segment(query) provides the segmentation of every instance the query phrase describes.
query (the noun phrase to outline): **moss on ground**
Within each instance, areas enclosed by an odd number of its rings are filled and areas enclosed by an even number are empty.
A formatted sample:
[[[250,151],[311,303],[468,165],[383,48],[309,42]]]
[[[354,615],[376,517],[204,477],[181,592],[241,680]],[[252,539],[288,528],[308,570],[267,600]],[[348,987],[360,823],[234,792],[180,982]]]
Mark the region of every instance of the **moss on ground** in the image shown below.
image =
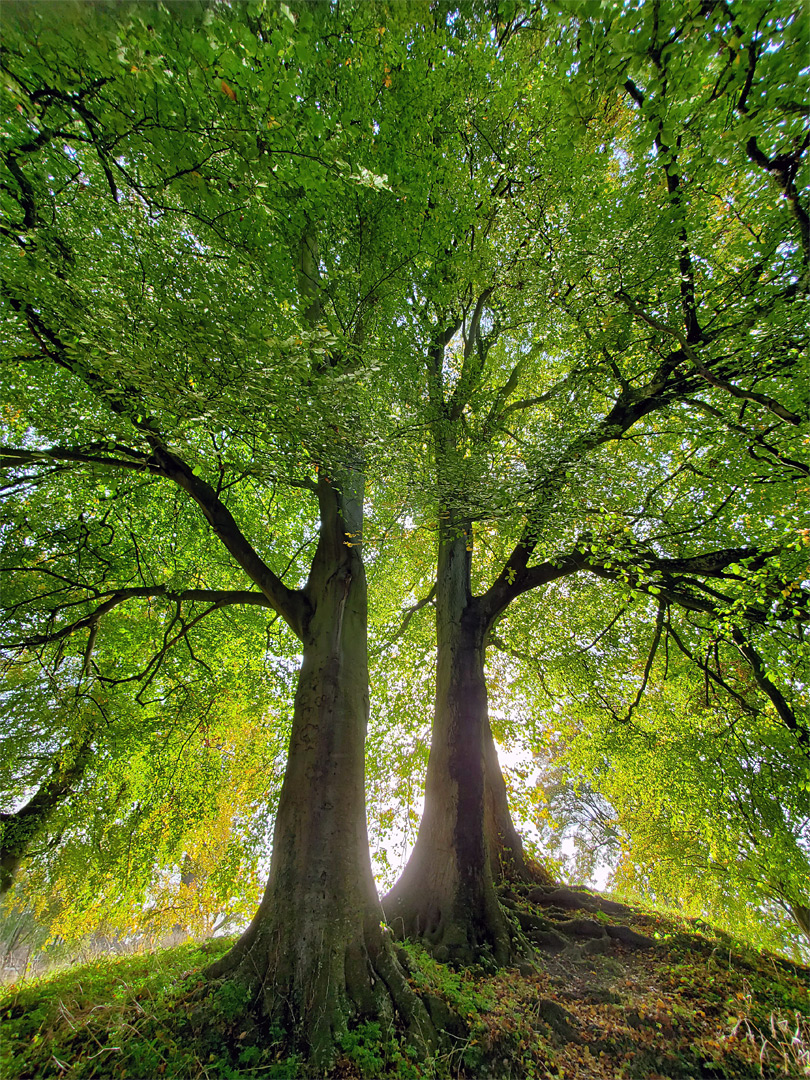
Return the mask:
[[[400,958],[444,1037],[435,1058],[421,1062],[396,1029],[361,1022],[343,1038],[331,1076],[343,1080],[379,1078],[513,1078],[517,1080],[721,1080],[810,1076],[809,969],[749,948],[722,933],[667,916],[629,911],[618,916],[549,910],[520,897],[512,909],[535,916],[542,948],[534,961],[509,969],[451,970],[414,945],[400,947]],[[198,973],[231,944],[219,940],[123,958],[107,959],[7,987],[0,999],[0,1071],[5,1080],[52,1077],[76,1080],[283,1078],[309,1080],[300,1058],[288,1053],[280,1030],[266,1030],[251,1019],[247,1004],[231,986],[206,986]],[[653,944],[640,948],[640,939],[615,928],[624,926]],[[607,926],[602,938],[596,933],[599,922]]]

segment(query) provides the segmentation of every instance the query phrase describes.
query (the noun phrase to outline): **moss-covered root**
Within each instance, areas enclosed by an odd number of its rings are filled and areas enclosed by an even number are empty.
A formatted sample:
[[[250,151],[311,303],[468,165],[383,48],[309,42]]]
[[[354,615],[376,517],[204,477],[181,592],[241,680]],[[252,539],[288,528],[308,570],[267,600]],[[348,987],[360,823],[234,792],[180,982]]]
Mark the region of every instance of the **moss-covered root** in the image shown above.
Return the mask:
[[[347,1032],[358,1023],[378,1021],[386,1031],[393,1025],[407,1033],[407,1042],[422,1060],[434,1053],[439,1038],[423,1002],[410,985],[398,961],[390,935],[375,918],[368,917],[361,931],[344,942],[336,927],[330,927],[320,950],[306,949],[301,941],[282,951],[279,946],[279,933],[263,926],[207,970],[209,978],[245,987],[255,1021],[264,1030],[283,1033],[287,1052],[300,1054],[306,1062],[309,1075],[326,1075],[335,1062]]]

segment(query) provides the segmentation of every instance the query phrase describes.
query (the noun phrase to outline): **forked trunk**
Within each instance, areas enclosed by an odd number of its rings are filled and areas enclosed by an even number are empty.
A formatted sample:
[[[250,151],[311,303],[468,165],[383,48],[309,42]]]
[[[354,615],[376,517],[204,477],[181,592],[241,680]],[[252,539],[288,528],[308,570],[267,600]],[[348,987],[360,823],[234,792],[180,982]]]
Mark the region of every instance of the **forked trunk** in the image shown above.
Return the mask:
[[[467,964],[489,955],[498,965],[508,962],[516,948],[512,929],[497,899],[485,824],[487,815],[485,752],[492,745],[487,718],[487,699],[483,665],[485,628],[470,593],[470,558],[464,529],[450,522],[440,547],[437,588],[437,664],[435,713],[426,781],[425,808],[415,847],[399,881],[383,901],[386,918],[397,936],[422,939],[438,958]]]
[[[321,533],[307,588],[312,613],[306,626],[288,758],[275,827],[271,869],[264,897],[251,925],[229,953],[209,970],[210,977],[224,976],[247,987],[253,994],[254,1008],[268,1025],[279,1022],[316,1071],[328,1068],[341,1035],[354,1017],[390,1020],[397,1014],[405,1020],[412,1040],[423,1042],[433,1032],[424,1008],[409,987],[381,923],[382,913],[373,881],[367,835],[364,792],[364,744],[368,714],[365,573],[356,540],[362,526],[362,491],[358,472],[355,491],[336,491],[326,479],[320,479]]]

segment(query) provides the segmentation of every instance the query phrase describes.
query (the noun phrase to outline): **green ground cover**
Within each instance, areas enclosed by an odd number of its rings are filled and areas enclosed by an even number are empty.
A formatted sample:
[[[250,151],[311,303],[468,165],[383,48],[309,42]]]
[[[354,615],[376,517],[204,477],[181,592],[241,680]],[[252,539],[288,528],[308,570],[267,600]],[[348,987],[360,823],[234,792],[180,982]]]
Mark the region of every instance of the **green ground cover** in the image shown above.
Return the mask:
[[[344,1080],[378,1078],[508,1078],[534,1080],[741,1080],[755,1077],[810,1076],[809,969],[749,947],[712,928],[654,912],[587,918],[522,901],[513,910],[547,921],[563,939],[563,947],[514,968],[494,970],[486,965],[455,971],[409,944],[399,954],[444,1038],[435,1056],[421,1062],[394,1024],[359,1023],[343,1035],[341,1056],[329,1075]],[[64,1080],[180,1078],[218,1080],[242,1077],[309,1079],[299,1058],[286,1054],[279,1032],[265,1031],[245,1020],[245,1004],[230,985],[205,984],[200,969],[224,952],[230,941],[222,939],[77,966],[6,987],[0,1003],[3,1036],[0,1063],[5,1080],[63,1076]],[[598,924],[631,929],[653,943],[641,949],[612,936],[594,937]]]

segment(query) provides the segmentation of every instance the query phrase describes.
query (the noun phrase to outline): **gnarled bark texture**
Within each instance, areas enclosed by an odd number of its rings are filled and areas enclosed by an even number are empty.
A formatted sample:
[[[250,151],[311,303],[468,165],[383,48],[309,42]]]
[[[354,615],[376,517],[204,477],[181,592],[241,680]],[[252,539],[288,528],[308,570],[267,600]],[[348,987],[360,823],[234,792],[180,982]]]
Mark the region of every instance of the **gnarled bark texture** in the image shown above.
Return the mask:
[[[470,557],[466,528],[450,520],[440,545],[436,600],[437,620],[437,674],[433,731],[426,781],[425,809],[414,849],[399,881],[383,900],[386,918],[397,936],[418,938],[425,942],[438,958],[469,964],[488,952],[499,965],[508,962],[517,948],[514,931],[499,903],[494,884],[491,841],[497,819],[504,809],[496,798],[489,799],[487,785],[488,750],[495,751],[487,718],[487,697],[483,663],[486,626],[470,593]]]
[[[408,985],[381,923],[382,914],[372,877],[366,825],[364,789],[364,743],[368,713],[365,575],[357,541],[362,525],[362,487],[359,473],[350,473],[342,479],[340,492],[323,477],[319,483],[321,533],[306,592],[312,612],[303,629],[303,661],[298,681],[288,759],[276,821],[270,874],[263,900],[251,924],[232,950],[209,970],[209,976],[229,978],[251,989],[256,1011],[269,1022],[278,1021],[317,1071],[328,1068],[341,1034],[353,1018],[403,1018],[417,1041],[429,1040],[432,1029],[425,1010]]]

